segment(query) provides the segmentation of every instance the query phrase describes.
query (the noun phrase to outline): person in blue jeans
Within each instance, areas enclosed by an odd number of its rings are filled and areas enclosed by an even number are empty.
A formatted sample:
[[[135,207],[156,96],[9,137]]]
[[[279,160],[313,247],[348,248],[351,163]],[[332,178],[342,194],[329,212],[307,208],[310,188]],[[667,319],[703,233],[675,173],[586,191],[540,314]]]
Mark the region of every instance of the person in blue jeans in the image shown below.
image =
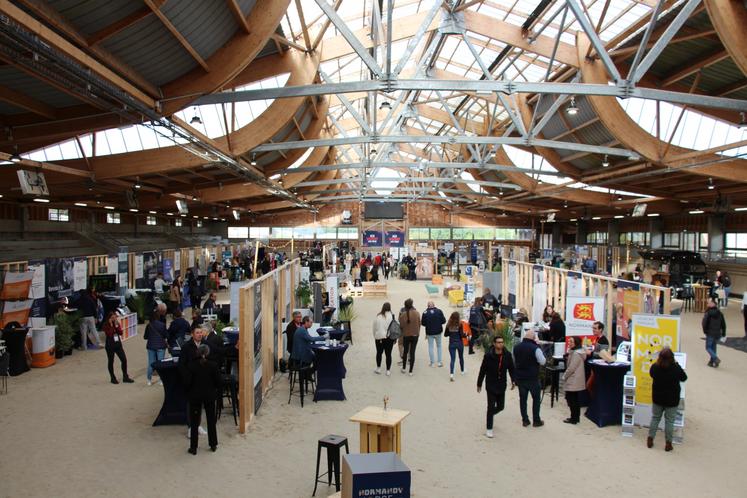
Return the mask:
[[[144,338],[146,341],[146,348],[148,356],[147,367],[147,381],[148,387],[152,385],[153,362],[164,360],[165,352],[168,346],[168,335],[165,324],[161,320],[158,312],[154,312],[151,317],[149,322],[145,329]]]
[[[464,360],[464,347],[463,340],[466,336],[461,325],[460,316],[459,312],[453,312],[446,324],[444,335],[449,338],[450,370],[450,381],[454,383],[454,367],[457,354],[458,354],[461,368],[461,374],[465,375]]]
[[[430,362],[429,366],[433,367],[437,361],[434,355],[434,344],[436,345],[438,366],[442,368],[442,342],[441,335],[443,330],[442,328],[446,321],[445,317],[442,311],[436,307],[433,301],[428,301],[427,308],[423,313],[421,319],[421,323],[425,328],[426,335],[428,343],[428,349]]]
[[[708,302],[708,307],[702,319],[702,330],[705,335],[706,343],[705,347],[710,357],[710,359],[707,365],[711,367],[718,367],[721,362],[717,355],[717,346],[718,342],[726,333],[726,321],[714,298],[710,298]]]

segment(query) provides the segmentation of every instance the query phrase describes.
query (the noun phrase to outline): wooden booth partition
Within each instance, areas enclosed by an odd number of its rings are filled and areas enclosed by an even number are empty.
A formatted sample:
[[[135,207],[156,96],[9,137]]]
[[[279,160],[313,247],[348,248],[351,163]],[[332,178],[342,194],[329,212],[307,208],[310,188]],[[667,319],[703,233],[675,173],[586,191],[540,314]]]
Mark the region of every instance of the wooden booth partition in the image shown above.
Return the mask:
[[[262,401],[268,390],[272,387],[278,362],[282,355],[282,317],[295,307],[294,283],[300,270],[300,260],[295,259],[264,275],[248,282],[239,289],[239,370],[238,374],[239,392],[239,432],[244,434],[261,405]]]

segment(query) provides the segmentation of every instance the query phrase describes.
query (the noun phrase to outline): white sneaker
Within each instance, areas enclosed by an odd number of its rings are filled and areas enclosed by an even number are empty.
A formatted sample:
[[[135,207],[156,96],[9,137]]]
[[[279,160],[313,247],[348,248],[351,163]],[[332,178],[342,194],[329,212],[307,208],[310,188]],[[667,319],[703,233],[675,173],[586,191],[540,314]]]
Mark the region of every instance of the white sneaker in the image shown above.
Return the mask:
[[[453,382],[455,381],[454,376],[453,374],[450,374],[450,381]]]
[[[390,376],[391,374],[390,370],[387,370],[386,372],[386,376]]]
[[[467,371],[463,370],[461,371],[461,375],[463,375],[464,376],[466,372]]]
[[[406,370],[404,368],[401,368],[401,373],[404,373],[402,374],[406,373]]]
[[[206,435],[207,433],[207,432],[202,426],[198,427],[198,431],[199,435]]]
[[[380,374],[381,372],[380,368],[376,368],[374,371],[375,374]]]
[[[430,362],[432,363],[429,363],[429,367],[434,367],[434,363]]]
[[[147,386],[152,386],[152,381],[150,380],[147,381]]]
[[[493,431],[492,429],[488,429],[486,432],[486,437],[491,438],[495,437],[494,436]]]
[[[413,376],[413,372],[409,372],[409,376],[412,377]]]
[[[438,367],[443,367],[443,363],[441,362],[439,362],[438,365]]]

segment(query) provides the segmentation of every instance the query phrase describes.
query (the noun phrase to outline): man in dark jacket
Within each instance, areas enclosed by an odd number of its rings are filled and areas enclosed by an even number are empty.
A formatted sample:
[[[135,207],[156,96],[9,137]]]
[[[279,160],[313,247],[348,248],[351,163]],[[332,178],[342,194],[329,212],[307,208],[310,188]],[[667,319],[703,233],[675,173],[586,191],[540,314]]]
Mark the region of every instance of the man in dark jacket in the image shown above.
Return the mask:
[[[83,316],[80,320],[80,333],[81,341],[80,350],[87,350],[87,340],[89,337],[91,341],[99,350],[102,346],[96,326],[97,306],[97,299],[93,288],[82,290],[77,303],[77,307]]]
[[[421,319],[421,323],[425,328],[426,335],[428,342],[428,347],[430,363],[429,366],[433,367],[436,361],[434,354],[434,342],[437,347],[437,360],[439,368],[443,366],[442,359],[442,350],[441,335],[443,331],[443,326],[446,322],[445,316],[441,310],[436,307],[433,301],[427,302],[427,308],[423,313]]]
[[[182,345],[178,363],[179,370],[184,386],[189,386],[191,382],[191,375],[189,367],[193,360],[199,359],[200,356],[198,350],[199,346],[203,343],[203,339],[204,331],[200,325],[191,330],[191,339]],[[206,434],[205,428],[198,427],[199,434]],[[191,437],[191,433],[189,430],[189,422],[188,427],[187,437]],[[189,410],[187,414],[189,418]]]
[[[168,331],[168,345],[173,348],[178,344],[181,344],[186,336],[190,335],[190,325],[188,321],[183,318],[181,310],[176,309],[173,314],[174,319],[169,326]]]
[[[210,330],[202,341],[209,346],[210,350],[208,358],[211,361],[216,363],[219,368],[224,364],[225,350],[222,338],[218,336],[218,335],[212,327],[209,327]]]
[[[302,315],[300,311],[294,311],[292,315],[292,320],[287,326],[285,331],[286,337],[286,349],[289,355],[292,355],[293,351],[293,341],[296,331],[301,327],[302,319]]]
[[[546,361],[544,355],[535,340],[535,331],[529,330],[522,341],[514,347],[513,353],[515,362],[515,381],[519,388],[520,402],[520,409],[523,426],[527,427],[530,423],[527,411],[527,395],[531,393],[533,404],[532,408],[533,422],[533,427],[539,427],[545,424],[540,418],[541,391],[539,381],[539,366],[544,365]]]
[[[721,311],[720,311],[714,298],[709,298],[708,307],[704,315],[702,322],[702,326],[703,332],[706,336],[706,350],[711,357],[707,365],[711,367],[718,367],[721,362],[717,355],[717,345],[719,340],[726,335],[726,321]]]
[[[493,438],[493,416],[503,410],[505,403],[505,392],[507,385],[507,372],[511,379],[511,390],[515,387],[514,375],[515,371],[511,353],[504,349],[504,338],[497,335],[490,350],[484,355],[477,381],[477,393],[481,392],[483,380],[485,380],[487,399],[487,413],[486,434],[487,438]]]
[[[472,333],[469,343],[469,354],[474,354],[474,344],[478,340],[480,335],[486,331],[487,327],[487,321],[485,316],[481,297],[476,297],[473,305],[470,309],[468,322]]]

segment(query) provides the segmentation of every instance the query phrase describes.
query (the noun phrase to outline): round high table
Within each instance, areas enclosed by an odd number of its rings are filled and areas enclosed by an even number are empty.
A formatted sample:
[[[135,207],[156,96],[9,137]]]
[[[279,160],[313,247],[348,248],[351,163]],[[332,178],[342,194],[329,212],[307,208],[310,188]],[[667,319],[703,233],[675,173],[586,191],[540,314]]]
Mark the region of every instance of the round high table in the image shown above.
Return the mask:
[[[339,400],[341,401],[346,399],[343,387],[342,381],[345,377],[346,371],[343,358],[346,351],[349,346],[345,343],[334,346],[326,346],[322,343],[318,343],[311,346],[315,355],[314,364],[316,368],[316,388],[313,401],[326,400]]]
[[[622,423],[623,381],[626,374],[630,369],[630,364],[622,363],[604,364],[593,360],[590,364],[594,379],[589,405],[586,412],[586,417],[601,427],[609,425],[618,425]]]
[[[178,366],[178,358],[174,358],[173,360],[157,361],[153,363],[153,367],[156,371],[163,384],[164,392],[164,400],[159,413],[152,426],[167,425],[187,425],[187,401],[186,392]]]

